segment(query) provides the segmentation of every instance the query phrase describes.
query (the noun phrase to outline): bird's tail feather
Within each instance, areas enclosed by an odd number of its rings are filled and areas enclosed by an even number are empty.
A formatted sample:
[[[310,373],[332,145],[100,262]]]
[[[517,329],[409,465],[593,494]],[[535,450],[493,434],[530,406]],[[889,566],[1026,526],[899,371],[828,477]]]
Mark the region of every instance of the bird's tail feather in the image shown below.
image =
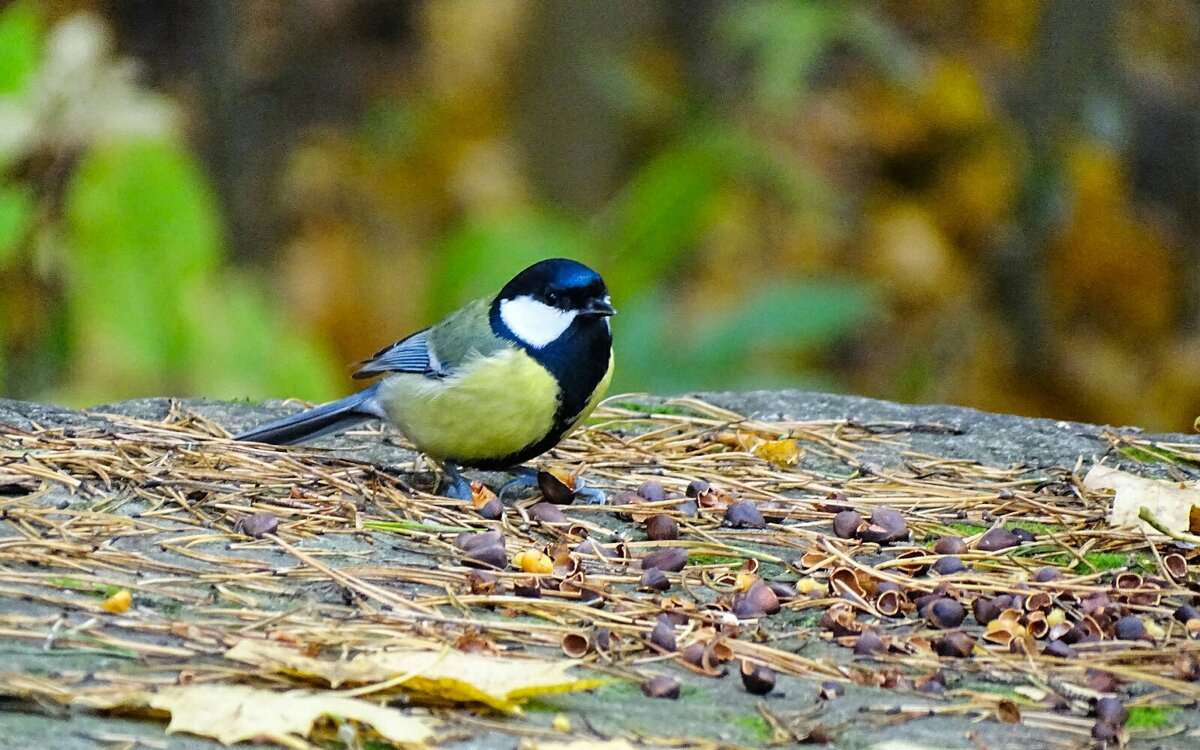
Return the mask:
[[[340,400],[321,405],[309,410],[274,421],[234,436],[235,440],[260,442],[279,445],[294,444],[346,429],[366,420],[383,416],[375,397],[378,386],[373,386]]]

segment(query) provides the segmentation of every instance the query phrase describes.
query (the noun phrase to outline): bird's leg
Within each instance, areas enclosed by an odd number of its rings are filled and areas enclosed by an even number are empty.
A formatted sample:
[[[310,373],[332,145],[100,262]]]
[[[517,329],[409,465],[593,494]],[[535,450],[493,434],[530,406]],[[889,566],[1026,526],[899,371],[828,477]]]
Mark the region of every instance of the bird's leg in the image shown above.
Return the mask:
[[[500,486],[498,493],[499,499],[503,502],[508,494],[514,494],[518,496],[537,486],[537,469],[525,466],[515,466],[507,470],[517,476]]]
[[[601,489],[586,486],[581,476],[576,482],[575,495],[575,500],[581,504],[594,505],[605,505],[607,501],[606,493]]]
[[[442,464],[445,473],[442,494],[447,497],[470,502],[473,496],[469,482],[463,477],[455,464],[447,461]]]

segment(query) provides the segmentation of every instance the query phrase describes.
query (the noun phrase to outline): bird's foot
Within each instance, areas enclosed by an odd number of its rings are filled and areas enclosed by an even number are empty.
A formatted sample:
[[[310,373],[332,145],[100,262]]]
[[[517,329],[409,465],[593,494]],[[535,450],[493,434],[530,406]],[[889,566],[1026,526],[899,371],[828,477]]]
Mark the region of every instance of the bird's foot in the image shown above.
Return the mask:
[[[473,493],[470,484],[461,474],[456,465],[446,462],[443,466],[445,474],[441,489],[441,493],[446,497],[464,501],[469,501],[473,499]]]
[[[529,467],[517,466],[509,470],[517,476],[500,486],[498,493],[499,499],[503,502],[508,497],[519,497],[538,486],[537,470]]]
[[[580,504],[593,505],[605,505],[607,502],[607,497],[605,492],[599,488],[587,487],[582,477],[576,480],[576,487],[574,491],[574,500]]]

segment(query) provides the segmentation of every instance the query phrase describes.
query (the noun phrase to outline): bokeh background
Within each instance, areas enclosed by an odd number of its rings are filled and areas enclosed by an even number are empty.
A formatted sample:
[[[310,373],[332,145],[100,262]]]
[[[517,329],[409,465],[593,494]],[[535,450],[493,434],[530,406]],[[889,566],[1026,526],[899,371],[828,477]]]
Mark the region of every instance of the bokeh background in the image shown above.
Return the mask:
[[[349,364],[497,285],[533,259],[562,254],[592,263],[607,277],[619,308],[617,389],[669,393],[698,389],[793,386],[843,391],[913,402],[949,402],[1024,414],[1189,431],[1200,408],[1200,5],[1194,0],[900,0],[881,2],[578,0],[204,0],[14,0],[0,9],[0,376],[5,395],[81,406],[145,395],[326,399],[350,390]]]

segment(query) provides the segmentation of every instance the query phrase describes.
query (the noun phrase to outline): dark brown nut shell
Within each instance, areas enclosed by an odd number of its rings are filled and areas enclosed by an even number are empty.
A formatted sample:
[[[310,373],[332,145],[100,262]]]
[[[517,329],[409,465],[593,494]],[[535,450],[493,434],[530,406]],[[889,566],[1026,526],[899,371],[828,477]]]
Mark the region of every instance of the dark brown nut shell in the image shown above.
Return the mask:
[[[480,533],[473,533],[465,532],[456,537],[453,543],[454,546],[464,551],[469,551],[477,547],[499,544],[503,545],[503,537],[501,532],[497,530]]]
[[[261,538],[269,534],[273,534],[278,530],[279,520],[274,514],[267,512],[257,512],[242,518],[239,524],[241,533],[256,538]]]
[[[531,518],[541,523],[569,523],[569,519],[565,515],[559,506],[548,502],[540,502],[531,506],[528,511]]]
[[[967,568],[960,558],[954,555],[947,555],[938,559],[931,568],[932,572],[942,575],[949,575],[966,571]]]
[[[854,650],[855,654],[861,656],[869,656],[884,653],[886,650],[886,646],[883,641],[875,631],[871,630],[867,630],[860,635],[855,643]]]
[[[645,531],[648,539],[655,541],[667,541],[679,539],[679,529],[678,525],[674,519],[668,516],[660,514],[657,514],[647,519],[645,525]]]
[[[1129,718],[1129,711],[1118,697],[1105,696],[1097,699],[1094,710],[1094,714],[1098,722],[1105,722],[1117,727],[1123,727]]]
[[[951,631],[933,642],[932,647],[938,655],[949,658],[965,658],[972,655],[977,639],[962,631]]]
[[[498,520],[503,514],[503,505],[498,498],[491,498],[476,510],[478,515],[487,520]]]
[[[1061,640],[1054,640],[1046,644],[1043,653],[1049,656],[1066,659],[1072,659],[1077,657],[1076,651]]]
[[[988,552],[1003,550],[1017,546],[1021,543],[1021,539],[1013,532],[1001,527],[997,527],[989,530],[983,534],[976,544],[977,549]]]
[[[933,550],[936,554],[943,555],[960,555],[967,551],[967,547],[965,542],[961,537],[955,536],[941,536],[934,545]]]
[[[638,487],[637,493],[648,502],[660,502],[666,499],[666,492],[662,484],[655,480],[648,480]]]
[[[1135,615],[1128,615],[1117,620],[1113,627],[1113,632],[1115,637],[1120,640],[1139,640],[1153,642],[1153,638],[1149,634],[1142,619]]]
[[[1188,564],[1186,558],[1182,555],[1178,553],[1169,553],[1163,557],[1163,566],[1170,578],[1176,582],[1181,582],[1187,579],[1188,571]]]
[[[665,652],[675,652],[678,648],[673,625],[668,617],[660,615],[656,624],[649,636],[649,642],[660,651]]]
[[[907,524],[902,514],[891,508],[882,507],[875,509],[872,513],[868,527],[860,532],[860,538],[865,542],[884,544],[907,539],[909,535]]]
[[[686,486],[685,495],[689,498],[697,498],[704,493],[710,490],[711,486],[709,482],[702,480],[693,480]]]
[[[665,675],[657,675],[644,679],[641,685],[642,693],[650,698],[670,699],[674,700],[680,697],[680,683],[673,678]]]
[[[726,524],[735,528],[748,528],[761,529],[766,528],[766,522],[756,505],[752,501],[744,500],[732,504],[726,509],[724,517]]]
[[[1059,568],[1052,566],[1044,566],[1037,569],[1033,576],[1033,580],[1039,582],[1048,582],[1060,579],[1064,576]]]
[[[833,529],[836,536],[843,539],[851,539],[857,537],[859,530],[863,523],[863,518],[861,514],[853,510],[844,510],[835,515],[833,521]]]
[[[966,611],[962,604],[956,600],[948,597],[942,597],[930,603],[926,609],[926,618],[933,626],[942,629],[950,629],[958,627],[966,617]]]
[[[535,577],[515,581],[513,585],[513,594],[519,597],[530,598],[541,598],[541,588],[539,579]]]
[[[663,547],[648,554],[641,559],[642,570],[654,568],[667,572],[680,572],[686,564],[688,559],[688,553],[686,549],[675,547]]]
[[[780,599],[788,599],[795,598],[798,594],[796,587],[790,583],[779,581],[770,581],[766,584],[776,595]]]
[[[558,505],[569,504],[575,499],[575,491],[552,473],[548,471],[538,470],[537,475],[537,482],[544,501]]]
[[[504,569],[508,563],[506,551],[502,544],[487,544],[482,546],[478,545],[464,551],[463,566],[476,568]]]
[[[766,666],[742,661],[740,672],[743,686],[748,693],[755,695],[764,695],[771,692],[775,688],[776,678],[775,672]]]
[[[666,575],[659,568],[649,568],[644,571],[639,583],[639,588],[643,590],[662,592],[668,590],[671,584]]]

